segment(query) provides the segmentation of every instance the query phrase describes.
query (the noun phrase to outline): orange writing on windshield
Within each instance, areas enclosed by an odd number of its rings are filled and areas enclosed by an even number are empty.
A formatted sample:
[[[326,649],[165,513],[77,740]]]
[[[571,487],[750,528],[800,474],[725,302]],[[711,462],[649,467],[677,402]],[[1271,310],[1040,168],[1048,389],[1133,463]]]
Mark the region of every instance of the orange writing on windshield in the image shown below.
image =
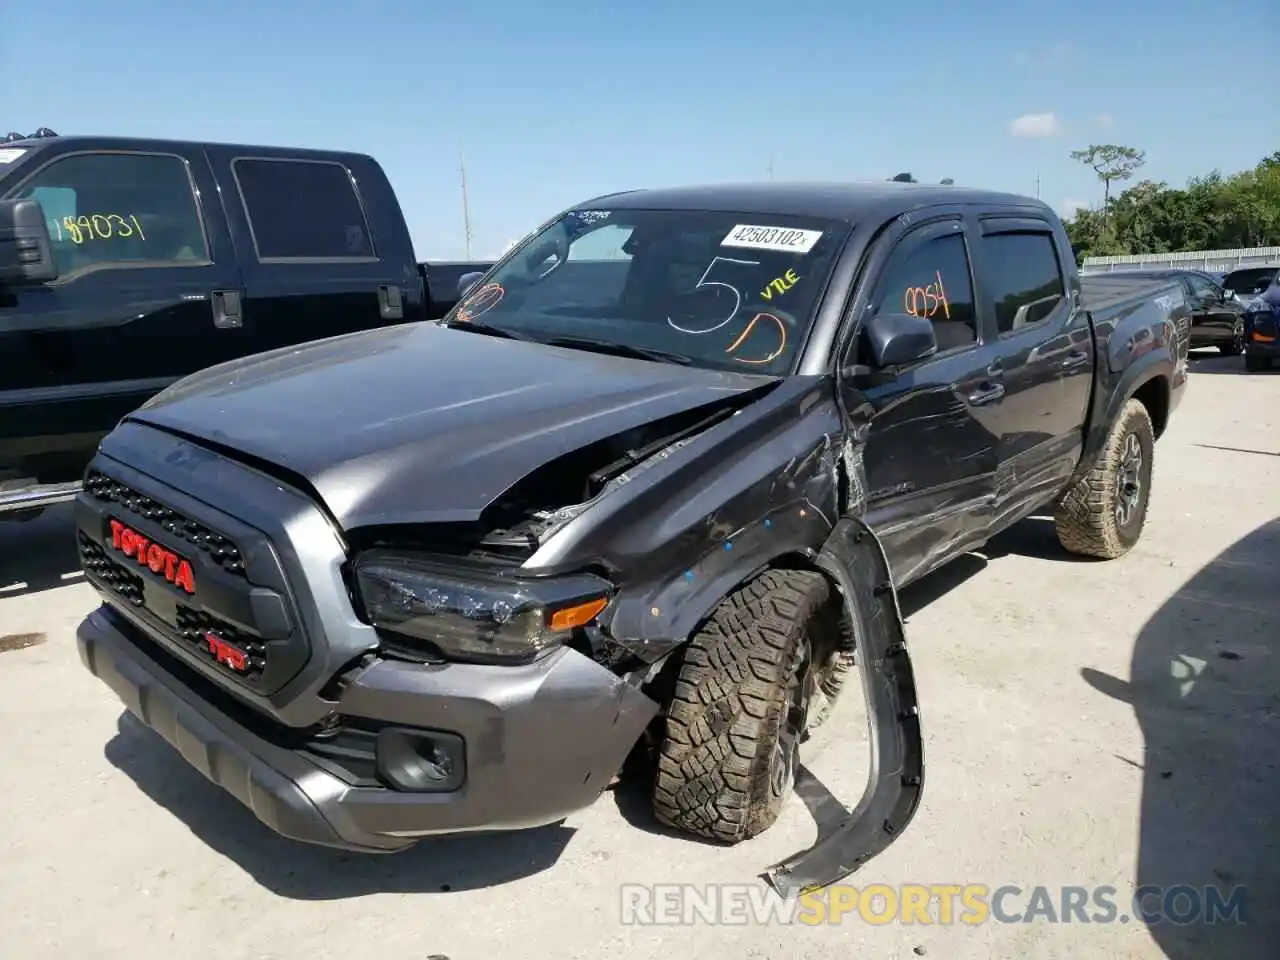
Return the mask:
[[[503,298],[506,290],[498,283],[494,282],[486,285],[467,297],[458,308],[456,314],[456,319],[461,322],[468,322],[486,313],[498,304]]]
[[[950,319],[949,304],[939,270],[935,272],[935,282],[922,286],[909,287],[904,294],[904,311],[909,314],[927,318],[934,318],[941,308],[945,319]]]
[[[784,352],[787,342],[787,332],[786,327],[782,320],[770,313],[757,313],[749,322],[732,344],[726,349],[724,353],[735,354],[757,328],[760,321],[765,320],[772,321],[776,326],[778,334],[778,344],[775,350],[762,358],[750,359],[735,355],[734,360],[743,363],[757,365],[770,363]]]

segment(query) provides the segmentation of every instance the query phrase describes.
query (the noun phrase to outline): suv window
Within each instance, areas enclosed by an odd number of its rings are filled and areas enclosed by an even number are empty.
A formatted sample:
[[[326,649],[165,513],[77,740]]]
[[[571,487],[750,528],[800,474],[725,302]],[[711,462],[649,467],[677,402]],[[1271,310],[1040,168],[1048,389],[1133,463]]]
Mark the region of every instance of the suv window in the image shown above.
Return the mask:
[[[256,159],[237,158],[232,165],[250,225],[259,259],[332,259],[371,258],[375,255],[364,211],[348,168],[330,161]]]
[[[970,263],[964,238],[959,233],[933,239],[918,245],[909,245],[894,252],[886,265],[871,313],[907,313],[929,317],[933,324],[940,353],[977,342]]]
[[[1255,295],[1264,293],[1277,278],[1280,273],[1280,269],[1273,267],[1247,268],[1234,271],[1228,274],[1224,279],[1224,287],[1233,290],[1236,294]]]
[[[998,331],[1002,334],[1045,321],[1065,297],[1065,287],[1053,237],[1046,233],[1029,232],[987,235],[982,240],[985,261],[991,265],[991,295],[993,299]]]
[[[153,265],[207,263],[209,258],[205,236],[186,162],[177,156],[121,153],[84,153],[55,160],[29,180],[12,196],[36,199],[44,210],[59,274],[64,276],[94,265]]]

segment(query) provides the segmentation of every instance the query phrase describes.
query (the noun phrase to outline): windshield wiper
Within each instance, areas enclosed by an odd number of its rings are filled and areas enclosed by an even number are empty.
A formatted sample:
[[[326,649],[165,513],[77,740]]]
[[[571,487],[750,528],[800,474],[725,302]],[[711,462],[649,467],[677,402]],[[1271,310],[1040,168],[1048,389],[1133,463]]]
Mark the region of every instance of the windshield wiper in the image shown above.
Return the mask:
[[[601,353],[640,359],[688,365],[695,361],[691,356],[657,349],[585,337],[569,336],[557,336],[541,341],[549,345],[576,348]]]
[[[476,320],[468,321],[452,320],[450,321],[442,321],[442,325],[450,329],[464,329],[483,334],[528,342],[535,342],[535,338],[523,333],[495,326]]]

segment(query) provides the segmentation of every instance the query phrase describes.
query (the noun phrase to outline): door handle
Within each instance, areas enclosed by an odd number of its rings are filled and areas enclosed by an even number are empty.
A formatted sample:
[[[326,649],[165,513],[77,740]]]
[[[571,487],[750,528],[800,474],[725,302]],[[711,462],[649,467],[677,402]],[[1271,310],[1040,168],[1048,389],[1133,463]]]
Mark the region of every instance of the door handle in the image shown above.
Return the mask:
[[[1002,398],[1006,391],[1004,385],[999,383],[991,384],[983,384],[983,388],[968,395],[967,400],[971,406],[978,406],[992,403]]]
[[[219,329],[237,329],[243,326],[242,305],[241,295],[239,291],[231,290],[212,291],[210,298],[212,309],[214,326]]]
[[[382,284],[377,287],[380,317],[385,320],[403,319],[403,296],[401,288],[397,285]]]
[[[1061,368],[1066,369],[1075,369],[1087,363],[1090,356],[1086,353],[1078,351],[1072,351],[1061,363]]]

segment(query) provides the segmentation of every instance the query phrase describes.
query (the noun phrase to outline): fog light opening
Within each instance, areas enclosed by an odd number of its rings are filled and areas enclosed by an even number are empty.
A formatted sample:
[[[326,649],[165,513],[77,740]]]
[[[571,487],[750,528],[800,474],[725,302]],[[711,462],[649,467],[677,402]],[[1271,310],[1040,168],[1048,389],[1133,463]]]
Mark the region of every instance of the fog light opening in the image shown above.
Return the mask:
[[[378,770],[383,780],[396,789],[408,792],[450,792],[460,788],[465,778],[465,753],[462,739],[456,735],[442,732],[404,729],[388,729],[379,734],[376,750]]]

